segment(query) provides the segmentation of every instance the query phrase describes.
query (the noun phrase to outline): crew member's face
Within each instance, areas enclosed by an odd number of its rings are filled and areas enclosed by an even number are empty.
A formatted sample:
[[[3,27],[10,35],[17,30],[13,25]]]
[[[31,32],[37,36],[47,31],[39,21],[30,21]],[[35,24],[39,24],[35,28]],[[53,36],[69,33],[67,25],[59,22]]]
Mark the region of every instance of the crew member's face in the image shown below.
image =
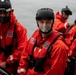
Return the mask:
[[[0,22],[5,23],[9,22],[10,18],[10,12],[0,12]]]
[[[62,18],[65,20],[67,20],[69,18],[69,14],[66,14],[64,11],[62,14]]]
[[[47,33],[51,30],[53,24],[53,20],[41,20],[37,21],[39,28],[42,32]]]
[[[10,13],[11,12],[0,12],[0,16],[3,17],[8,17]]]

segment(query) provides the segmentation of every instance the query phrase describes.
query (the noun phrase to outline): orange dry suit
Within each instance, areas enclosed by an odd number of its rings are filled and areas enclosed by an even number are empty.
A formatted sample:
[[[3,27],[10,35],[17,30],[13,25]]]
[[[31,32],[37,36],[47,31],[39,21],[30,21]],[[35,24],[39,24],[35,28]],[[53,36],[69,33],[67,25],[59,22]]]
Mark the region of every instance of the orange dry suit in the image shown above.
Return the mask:
[[[67,74],[64,75],[76,75],[76,26],[73,26],[68,33],[70,36],[66,39],[66,43],[69,44],[68,59],[69,57],[68,66],[66,72]]]
[[[50,44],[58,34],[58,32],[51,32],[51,33],[48,37],[44,38],[41,37],[41,33],[40,30],[36,30],[34,34],[32,36],[27,43],[26,47],[27,46],[23,52],[22,53],[21,59],[19,65],[18,70],[17,74],[18,72],[18,75],[63,75],[64,71],[65,71],[66,63],[67,55],[68,47],[63,43],[62,38],[62,37],[56,40],[54,44],[53,44],[50,52],[49,53],[48,55],[47,53],[48,49],[50,45]],[[38,60],[43,58],[45,57],[45,59],[40,66],[39,62],[43,60]],[[33,64],[29,64],[31,63],[29,62],[33,63]],[[30,59],[30,62],[29,61]],[[33,59],[33,62],[32,61]]]
[[[73,40],[75,41],[73,41],[71,46],[70,47],[69,55],[75,60],[74,64],[75,62],[74,67],[75,65],[74,69],[75,73],[74,71],[74,75],[76,75],[76,39]]]
[[[13,10],[10,15],[11,15],[10,18],[10,22],[8,23],[2,24],[0,21],[0,64],[4,62],[7,62],[6,67],[6,68],[9,72],[13,72],[16,71],[18,65],[18,61],[19,62],[22,51],[25,49],[25,45],[27,40],[27,35],[26,37],[27,30],[17,21],[15,16],[14,15]]]
[[[62,15],[59,14],[59,12],[56,13],[56,18],[54,22],[53,29],[54,30],[56,30],[60,32],[65,33],[67,29],[69,26],[68,22],[67,21],[62,19]]]

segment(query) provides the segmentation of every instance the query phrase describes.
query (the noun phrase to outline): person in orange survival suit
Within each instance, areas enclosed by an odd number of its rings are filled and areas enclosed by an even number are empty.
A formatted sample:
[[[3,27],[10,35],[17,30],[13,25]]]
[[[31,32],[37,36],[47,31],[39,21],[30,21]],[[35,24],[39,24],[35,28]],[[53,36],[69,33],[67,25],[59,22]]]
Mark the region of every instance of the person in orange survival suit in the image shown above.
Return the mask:
[[[19,74],[17,75],[63,75],[66,67],[66,63],[68,52],[68,48],[64,43],[62,40],[63,38],[61,36],[58,38],[57,39],[55,42],[55,44],[54,42],[51,48],[50,46],[53,41],[57,36],[59,32],[55,31],[52,31],[52,27],[54,22],[54,13],[52,9],[48,8],[42,8],[38,10],[36,14],[36,20],[38,28],[34,33],[30,39],[29,39],[25,49],[22,53],[21,58],[18,69],[17,73]]]
[[[19,63],[20,57],[22,52],[25,48],[25,44],[26,44],[28,38],[27,37],[27,32],[26,28],[23,27],[17,20],[14,14],[14,10],[12,8],[11,4],[9,0],[0,0],[0,66],[4,68],[8,71],[12,73],[16,71],[18,63]]]
[[[56,18],[53,26],[53,30],[56,30],[60,32],[65,33],[68,27],[74,24],[69,24],[67,21],[67,20],[69,17],[69,15],[72,15],[72,12],[68,7],[67,5],[65,8],[62,8],[61,13],[61,15],[58,11],[56,14]]]
[[[76,37],[76,29],[75,31],[76,27],[76,21],[75,19],[73,26],[71,26],[67,33],[69,36],[68,35],[65,39],[67,45],[70,46],[72,45],[72,43]]]
[[[75,62],[71,64],[75,66],[73,66],[74,72],[73,71],[71,75],[75,75],[76,75],[76,26],[73,26],[69,32],[67,33],[70,34],[70,37],[66,39],[68,40],[65,42],[70,43],[70,44],[69,48],[70,46],[68,55],[69,57],[69,61],[71,62]],[[76,24],[76,23],[75,22],[75,24]],[[73,73],[74,73],[75,74],[73,74]]]
[[[74,62],[72,63],[73,67],[72,69],[73,69],[72,75],[76,75],[76,39],[75,37],[74,41],[73,41],[71,46],[70,47],[68,55],[69,57],[69,62]]]

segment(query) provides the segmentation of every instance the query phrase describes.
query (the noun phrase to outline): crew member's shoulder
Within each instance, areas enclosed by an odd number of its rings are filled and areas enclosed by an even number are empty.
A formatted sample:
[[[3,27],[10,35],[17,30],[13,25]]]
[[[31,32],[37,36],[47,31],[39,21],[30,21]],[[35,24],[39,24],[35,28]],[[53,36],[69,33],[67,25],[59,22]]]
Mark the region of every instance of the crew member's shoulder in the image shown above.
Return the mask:
[[[59,37],[54,44],[54,47],[56,47],[64,49],[66,49],[64,48],[68,49],[68,45],[67,47],[66,42],[65,44],[61,37]]]
[[[27,31],[27,30],[21,23],[17,22],[16,25],[16,29],[19,31],[23,30]]]

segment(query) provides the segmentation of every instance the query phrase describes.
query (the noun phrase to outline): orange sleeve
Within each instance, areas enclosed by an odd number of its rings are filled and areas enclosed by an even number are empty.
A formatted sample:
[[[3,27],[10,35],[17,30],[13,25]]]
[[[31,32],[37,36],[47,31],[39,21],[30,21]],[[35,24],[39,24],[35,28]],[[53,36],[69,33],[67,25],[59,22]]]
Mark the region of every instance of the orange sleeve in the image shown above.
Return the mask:
[[[68,33],[72,36],[70,37],[74,37],[74,36],[76,33],[76,26],[75,26],[73,27],[72,27]]]
[[[53,26],[53,30],[56,30],[64,33],[68,27],[70,25],[66,22],[64,23],[57,19],[56,19]]]
[[[53,48],[51,52],[51,60],[50,64],[51,62],[51,66],[50,70],[47,71],[45,75],[63,75],[66,67],[66,63],[68,52],[67,53],[68,47],[67,46],[62,44],[62,42],[58,41],[60,44],[57,43],[53,45]]]
[[[23,50],[19,64],[18,70],[17,71],[17,75],[25,75],[28,67],[28,56],[27,45],[26,46],[25,50]],[[28,42],[27,43],[28,45]]]
[[[17,63],[20,59],[21,54],[22,52],[25,48],[27,40],[28,40],[27,35],[27,30],[19,23],[17,23],[16,31],[17,37],[17,41],[15,42],[17,46],[17,49],[16,47],[15,49],[13,45],[13,52],[12,55],[9,56],[7,60],[8,65],[9,64],[13,64],[11,63],[16,62],[17,60]],[[12,61],[13,61],[13,62],[12,62]]]
[[[69,51],[68,56],[72,57],[76,57],[76,40],[75,38],[71,45]]]
[[[75,26],[71,28],[68,33],[69,35],[70,36],[66,37],[66,43],[70,45],[71,45],[73,40],[74,40],[76,36],[75,37],[76,31],[76,26]]]

